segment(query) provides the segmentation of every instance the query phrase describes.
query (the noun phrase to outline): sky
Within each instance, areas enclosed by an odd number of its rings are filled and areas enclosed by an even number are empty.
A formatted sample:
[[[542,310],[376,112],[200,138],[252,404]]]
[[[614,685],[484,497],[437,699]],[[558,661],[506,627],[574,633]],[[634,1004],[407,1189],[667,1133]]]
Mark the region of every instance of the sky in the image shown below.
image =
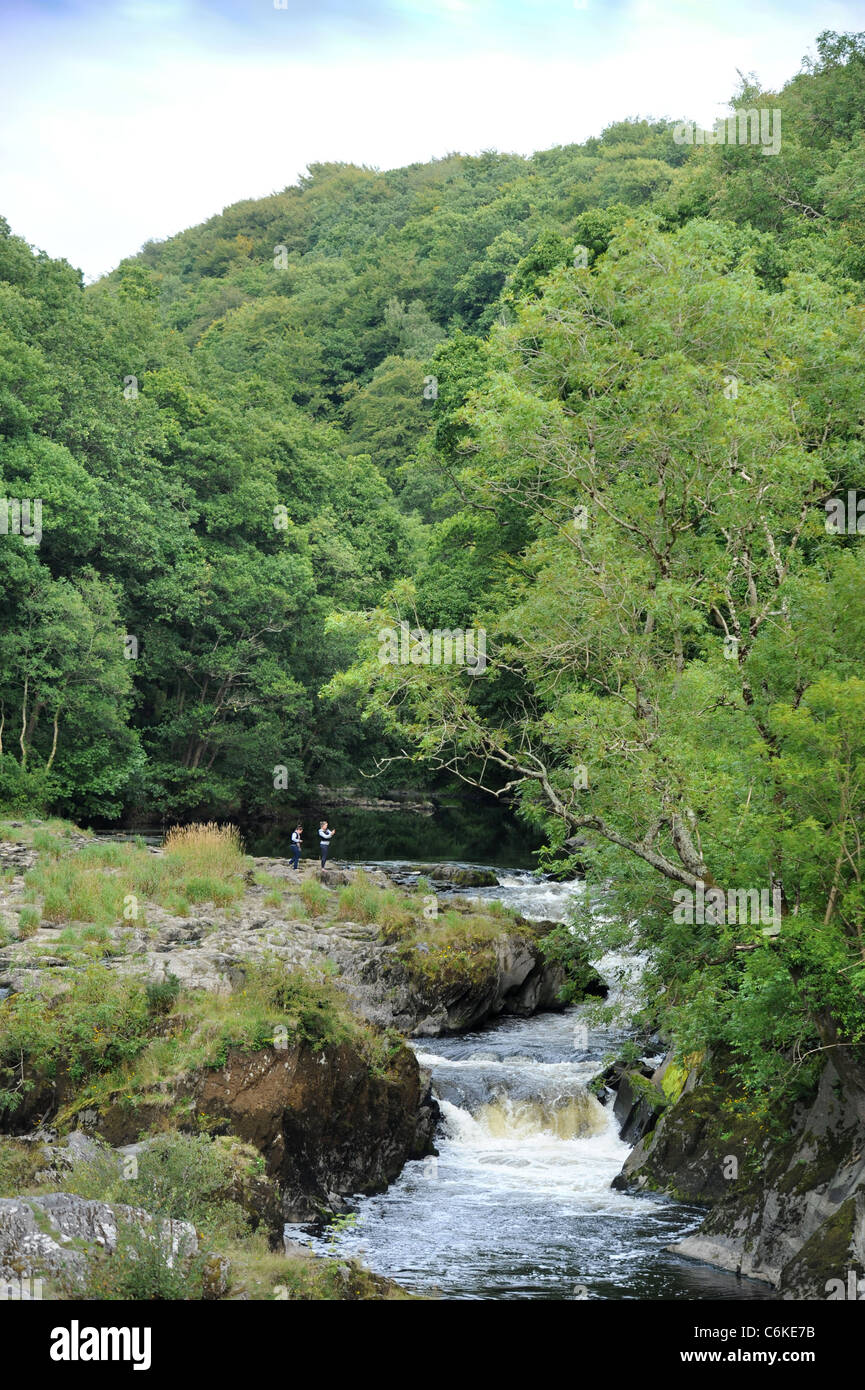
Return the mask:
[[[617,119],[642,116],[695,119],[707,127],[727,109],[741,73],[756,74],[764,90],[775,90],[797,72],[819,31],[865,28],[862,0],[603,0],[0,0],[0,213],[29,243],[82,269],[89,280],[104,274],[151,239],[164,239],[244,198],[265,196],[295,182],[311,162],[346,161],[387,169],[457,151],[503,150],[523,153],[586,139]]]

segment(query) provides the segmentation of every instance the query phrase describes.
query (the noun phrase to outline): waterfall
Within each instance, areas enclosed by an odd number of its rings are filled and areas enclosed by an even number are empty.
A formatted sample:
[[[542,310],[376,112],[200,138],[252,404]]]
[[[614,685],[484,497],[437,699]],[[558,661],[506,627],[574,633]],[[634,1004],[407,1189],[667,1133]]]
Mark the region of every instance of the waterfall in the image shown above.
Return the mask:
[[[585,1005],[526,1019],[508,1018],[474,1033],[415,1041],[418,1061],[430,1071],[443,1116],[436,1140],[438,1154],[410,1164],[386,1193],[356,1201],[357,1222],[335,1234],[309,1229],[307,1242],[322,1253],[352,1255],[416,1293],[455,1299],[767,1298],[770,1289],[672,1256],[665,1247],[697,1228],[701,1210],[652,1195],[621,1193],[610,1188],[630,1149],[620,1138],[611,1107],[604,1107],[586,1087],[622,1034],[588,1026]],[[467,890],[467,897],[497,898],[534,920],[563,920],[580,884],[544,881],[525,871],[498,871],[499,887]],[[616,973],[621,962],[611,958],[598,967]]]

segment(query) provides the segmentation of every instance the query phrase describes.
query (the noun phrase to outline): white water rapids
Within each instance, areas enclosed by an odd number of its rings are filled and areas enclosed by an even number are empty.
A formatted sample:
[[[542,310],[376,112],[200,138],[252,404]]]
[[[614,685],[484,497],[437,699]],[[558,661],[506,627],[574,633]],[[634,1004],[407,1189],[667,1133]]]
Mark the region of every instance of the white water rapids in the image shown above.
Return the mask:
[[[435,1140],[439,1156],[410,1163],[386,1193],[356,1201],[356,1222],[335,1232],[308,1230],[306,1242],[323,1253],[357,1255],[373,1270],[418,1293],[452,1299],[744,1299],[773,1297],[768,1287],[675,1257],[664,1248],[698,1226],[702,1211],[660,1197],[619,1193],[610,1187],[630,1150],[620,1139],[611,1106],[603,1107],[585,1088],[622,1035],[585,1027],[585,1005],[527,1019],[508,1018],[475,1033],[413,1042],[420,1064],[430,1070],[443,1119]],[[498,871],[499,887],[468,890],[470,897],[497,898],[533,919],[563,920],[579,885],[537,880],[529,871]],[[604,978],[617,961],[599,963]]]

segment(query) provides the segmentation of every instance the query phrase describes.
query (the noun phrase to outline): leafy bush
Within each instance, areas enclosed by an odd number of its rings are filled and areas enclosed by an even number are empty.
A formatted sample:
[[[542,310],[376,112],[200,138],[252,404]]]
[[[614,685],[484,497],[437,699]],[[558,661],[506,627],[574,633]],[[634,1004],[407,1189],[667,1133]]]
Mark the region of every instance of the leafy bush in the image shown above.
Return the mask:
[[[233,1195],[239,1178],[232,1148],[207,1136],[170,1132],[152,1138],[136,1157],[134,1165],[118,1161],[118,1155],[110,1149],[89,1161],[78,1163],[64,1183],[64,1189],[84,1197],[142,1208],[154,1216],[192,1222],[199,1231],[231,1238],[242,1236],[249,1227],[248,1217]]]
[[[49,1001],[29,990],[14,994],[0,1004],[0,1112],[17,1110],[25,1094],[33,1087],[35,1074],[55,1079],[61,1069],[79,1086],[134,1059],[146,1047],[148,1010],[145,987],[139,982],[118,977],[101,965],[90,966],[76,977],[72,988]]]
[[[44,1162],[38,1145],[20,1142],[13,1139],[0,1138],[0,1197],[12,1197],[30,1189],[35,1182],[35,1174]]]
[[[74,1299],[109,1301],[184,1301],[199,1300],[204,1296],[208,1259],[206,1254],[184,1255],[173,1250],[170,1229],[157,1224],[143,1228],[130,1221],[118,1221],[117,1245],[112,1253],[98,1248],[89,1254],[85,1275],[80,1278],[68,1273],[61,1282],[67,1297]]]
[[[169,973],[165,980],[156,982],[149,982],[146,986],[146,995],[148,1010],[152,1015],[158,1016],[170,1013],[178,998],[181,987],[180,982],[174,974]]]

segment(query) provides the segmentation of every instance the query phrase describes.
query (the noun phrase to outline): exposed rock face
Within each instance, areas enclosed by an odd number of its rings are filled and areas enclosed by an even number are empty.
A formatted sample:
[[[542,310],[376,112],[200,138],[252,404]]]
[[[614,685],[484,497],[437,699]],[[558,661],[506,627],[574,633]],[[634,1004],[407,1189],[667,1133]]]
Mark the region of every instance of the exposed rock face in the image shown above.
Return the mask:
[[[645,1065],[641,1066],[623,1070],[619,1076],[614,1105],[614,1114],[620,1125],[620,1138],[627,1142],[635,1143],[654,1126],[664,1099],[652,1083],[652,1069]]]
[[[669,1053],[658,1067],[644,1061],[629,1063],[621,1059],[615,1061],[589,1082],[589,1089],[604,1104],[608,1104],[612,1097],[614,1115],[619,1124],[620,1139],[636,1145],[653,1130],[661,1114],[675,1096],[671,1091],[671,1081],[673,1092],[681,1094],[691,1091],[696,1083],[696,1071],[692,1069],[686,1074],[679,1069],[679,1077],[669,1076],[674,1057]]]
[[[33,1274],[61,1275],[66,1272],[83,1273],[87,1258],[80,1248],[69,1248],[74,1240],[77,1246],[99,1246],[113,1253],[117,1246],[118,1220],[132,1222],[144,1230],[154,1223],[150,1214],[137,1208],[125,1206],[113,1207],[105,1203],[61,1193],[37,1197],[0,1199],[0,1281],[15,1282]],[[170,1258],[183,1257],[197,1253],[198,1241],[194,1227],[188,1222],[162,1220],[159,1224],[160,1233],[170,1240]]]
[[[35,1181],[43,1185],[59,1183],[80,1163],[85,1163],[99,1156],[101,1148],[97,1140],[80,1130],[76,1130],[69,1134],[63,1144],[46,1143],[42,1145],[41,1154],[46,1166],[35,1173]]]
[[[346,989],[359,1011],[372,1021],[391,1025],[417,1036],[432,1037],[465,1031],[503,1014],[527,1016],[541,1009],[560,1009],[559,995],[565,981],[563,969],[556,963],[546,961],[532,931],[516,929],[493,942],[487,967],[455,973],[452,978],[426,977],[409,968],[393,947],[370,946],[363,955],[341,960],[343,971],[342,987]]]
[[[790,1138],[779,1142],[762,1122],[747,1118],[733,1119],[719,1107],[730,1092],[711,1084],[698,1085],[662,1115],[655,1129],[638,1143],[614,1183],[617,1188],[647,1187],[714,1207],[699,1231],[672,1248],[678,1253],[772,1284],[788,1299],[826,1298],[832,1296],[831,1282],[865,1275],[865,1088],[842,1083],[831,1061],[827,1063],[811,1103],[794,1106],[785,1118]]]
[[[315,1052],[307,1043],[286,1050],[231,1051],[224,1068],[203,1070],[185,1078],[174,1087],[170,1099],[256,1147],[265,1157],[268,1177],[280,1183],[283,1213],[286,1220],[306,1220],[325,1210],[341,1210],[345,1195],[383,1191],[408,1160],[428,1154],[439,1109],[429,1092],[429,1083],[409,1048],[402,1048],[386,1074],[372,1072],[366,1059],[349,1043]],[[165,1095],[132,1109],[117,1104],[100,1117],[98,1130],[112,1145],[126,1144],[165,1115]]]
[[[345,921],[287,919],[280,909],[266,906],[264,889],[250,884],[239,913],[229,916],[207,905],[182,918],[149,903],[147,910],[148,929],[127,925],[117,930],[115,969],[159,983],[174,975],[183,987],[228,993],[244,981],[246,962],[276,957],[292,969],[318,968],[328,958],[340,969],[336,982],[346,992],[355,1011],[374,1023],[429,1037],[469,1029],[501,1014],[527,1016],[540,1009],[556,1009],[565,974],[559,964],[545,961],[537,939],[556,924],[518,922],[495,941],[488,970],[451,971],[446,981],[432,982],[405,967],[396,945],[384,942],[375,926]],[[30,941],[17,942],[0,952],[0,984],[20,989],[32,984],[46,964],[63,966],[64,960],[43,955],[55,931],[46,923]],[[295,886],[306,877],[336,888],[353,881],[353,872],[342,868],[307,865],[296,875],[287,859],[259,858],[256,867]],[[27,1114],[37,1117],[51,1110],[51,1094],[29,1097]],[[367,875],[378,886],[391,886],[382,873]]]
[[[345,807],[355,810],[371,810],[420,814],[430,816],[435,812],[435,801],[423,791],[403,790],[386,790],[379,796],[371,796],[361,788],[350,786],[331,788],[317,786],[313,791],[320,807]]]
[[[0,868],[7,869],[13,869],[19,874],[34,866],[38,858],[38,853],[25,845],[6,841],[0,841]]]

